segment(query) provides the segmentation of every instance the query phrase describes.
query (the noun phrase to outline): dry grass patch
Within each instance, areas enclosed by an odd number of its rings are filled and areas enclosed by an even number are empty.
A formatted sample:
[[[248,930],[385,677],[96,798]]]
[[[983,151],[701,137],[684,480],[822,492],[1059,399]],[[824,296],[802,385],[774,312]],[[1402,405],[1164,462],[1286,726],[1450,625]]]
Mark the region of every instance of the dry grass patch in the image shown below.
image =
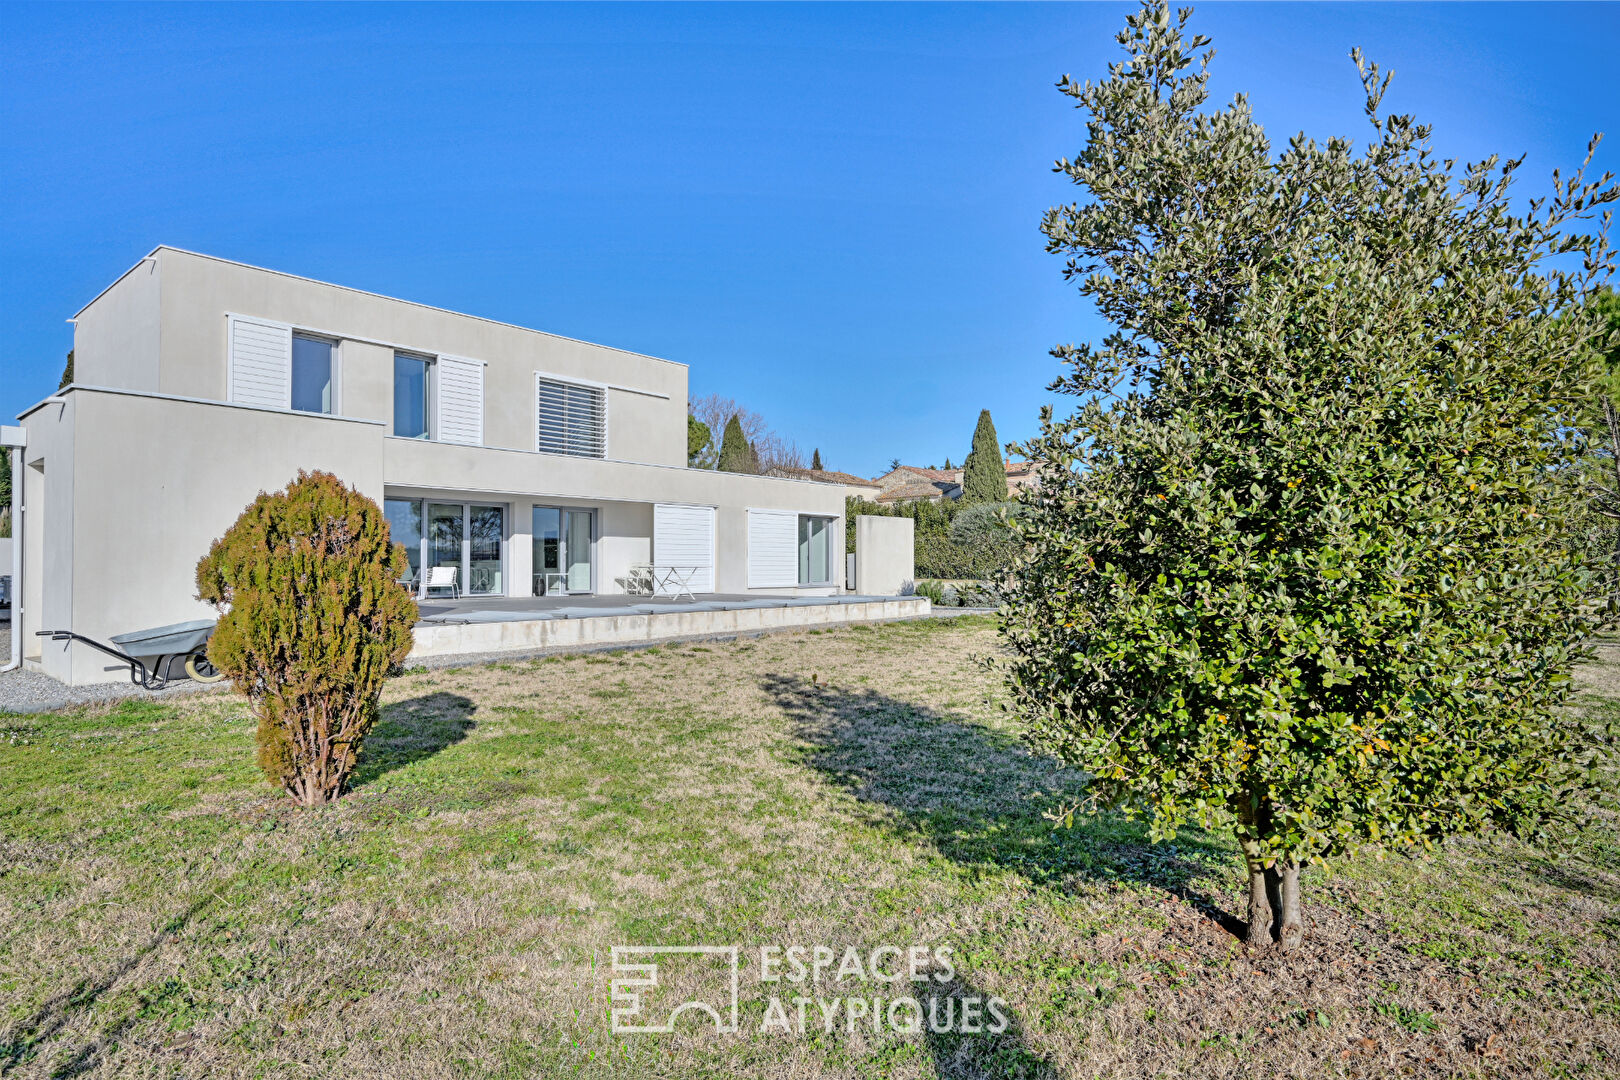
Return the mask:
[[[331,808],[305,812],[266,787],[252,766],[251,723],[237,701],[213,696],[88,708],[0,723],[0,1044],[0,1073],[35,1076],[457,1077],[616,1076],[930,1077],[1596,1076],[1616,1073],[1620,852],[1612,819],[1596,818],[1548,853],[1497,840],[1460,843],[1430,862],[1393,860],[1312,871],[1306,896],[1313,943],[1296,961],[1244,949],[1229,932],[1242,885],[1228,837],[1193,834],[1152,847],[1136,825],[1111,816],[1056,833],[1042,812],[1081,788],[1082,778],[1024,751],[972,656],[996,648],[992,623],[977,619],[820,632],[413,674],[391,681],[353,793]],[[996,994],[1011,1022],[1000,1035],[910,1034],[840,1022],[799,1035],[760,1031],[772,987],[758,981],[760,945],[950,947],[956,977],[917,988],[925,1004]],[[614,944],[741,944],[741,1034],[724,1036],[684,1020],[673,1035],[618,1037],[609,1030],[609,953]],[[1619,708],[1619,666],[1585,673],[1593,711]],[[886,985],[822,982],[822,995],[900,996]],[[725,991],[725,971],[697,969],[686,974],[706,994]]]

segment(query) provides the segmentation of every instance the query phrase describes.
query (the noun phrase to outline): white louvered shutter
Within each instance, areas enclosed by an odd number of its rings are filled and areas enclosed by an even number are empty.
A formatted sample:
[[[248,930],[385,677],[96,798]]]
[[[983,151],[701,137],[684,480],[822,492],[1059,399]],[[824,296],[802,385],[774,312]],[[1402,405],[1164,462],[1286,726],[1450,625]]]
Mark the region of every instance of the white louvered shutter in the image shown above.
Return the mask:
[[[536,449],[541,452],[600,458],[605,457],[606,447],[605,389],[536,376]]]
[[[478,361],[454,356],[439,356],[437,364],[437,437],[439,441],[478,446],[484,444],[484,364]]]
[[[292,328],[285,324],[232,315],[227,319],[229,382],[229,401],[240,404],[285,409],[291,408],[291,370]]]
[[[748,584],[750,588],[792,587],[798,585],[798,513],[790,511],[748,509]]]
[[[654,523],[654,563],[660,566],[695,567],[699,570],[691,576],[692,591],[699,592],[714,592],[715,532],[714,507],[670,504],[656,504]],[[672,586],[659,590],[666,594],[675,590]]]

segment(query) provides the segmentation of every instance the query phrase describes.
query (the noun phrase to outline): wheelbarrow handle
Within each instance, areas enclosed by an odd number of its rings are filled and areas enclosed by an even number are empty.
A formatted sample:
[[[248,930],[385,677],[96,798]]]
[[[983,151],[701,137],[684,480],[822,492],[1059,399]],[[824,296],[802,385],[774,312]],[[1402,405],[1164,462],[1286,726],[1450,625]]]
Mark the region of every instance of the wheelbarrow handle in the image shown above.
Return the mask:
[[[48,637],[54,640],[72,640],[94,648],[129,665],[131,681],[143,689],[154,690],[162,689],[167,680],[149,669],[138,659],[87,637],[67,630],[38,630],[35,636]]]

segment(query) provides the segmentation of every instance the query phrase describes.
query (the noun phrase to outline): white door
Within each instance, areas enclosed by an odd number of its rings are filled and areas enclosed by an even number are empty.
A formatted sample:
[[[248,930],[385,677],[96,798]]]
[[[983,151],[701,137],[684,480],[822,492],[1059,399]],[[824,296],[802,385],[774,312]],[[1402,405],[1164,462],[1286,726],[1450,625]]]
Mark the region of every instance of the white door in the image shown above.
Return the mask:
[[[653,562],[660,567],[678,567],[684,573],[689,569],[692,592],[714,592],[715,540],[715,511],[713,507],[672,504],[655,504]],[[674,592],[673,586],[659,589],[661,593]]]

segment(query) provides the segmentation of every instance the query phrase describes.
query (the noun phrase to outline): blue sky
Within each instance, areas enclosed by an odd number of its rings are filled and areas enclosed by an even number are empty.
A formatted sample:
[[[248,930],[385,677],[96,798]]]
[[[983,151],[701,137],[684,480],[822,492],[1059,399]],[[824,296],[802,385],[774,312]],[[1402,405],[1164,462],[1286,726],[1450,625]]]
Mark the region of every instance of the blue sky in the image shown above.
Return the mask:
[[[894,456],[923,465],[965,455],[979,408],[990,407],[1003,440],[1033,435],[1056,341],[1097,339],[1104,331],[1042,250],[1041,212],[1075,193],[1049,166],[1081,145],[1081,118],[1052,87],[1059,75],[1100,76],[1128,5],[636,6],[126,5],[0,6],[0,330],[0,409],[8,418],[54,389],[72,334],[64,320],[157,243],[165,243],[687,362],[694,395],[720,391],[756,409],[833,468],[875,474]],[[1620,171],[1620,5],[1204,4],[1194,25],[1216,39],[1215,98],[1246,90],[1272,137],[1364,133],[1351,45],[1397,72],[1387,106],[1434,123],[1438,150],[1465,159],[1527,152],[1529,180],[1577,163],[1593,130],[1611,132],[1597,164]]]

